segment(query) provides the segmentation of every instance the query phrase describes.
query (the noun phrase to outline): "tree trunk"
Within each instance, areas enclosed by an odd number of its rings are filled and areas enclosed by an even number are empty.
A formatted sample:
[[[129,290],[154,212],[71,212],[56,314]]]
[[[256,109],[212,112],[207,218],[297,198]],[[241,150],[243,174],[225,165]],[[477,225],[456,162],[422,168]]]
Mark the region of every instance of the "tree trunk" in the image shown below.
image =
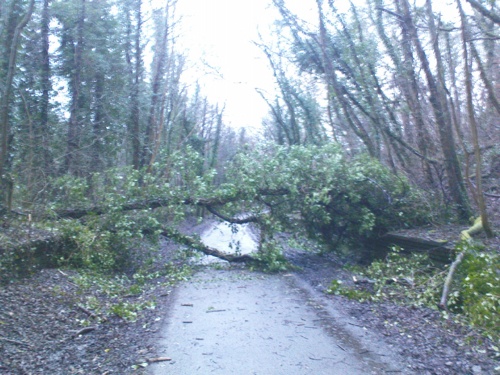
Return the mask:
[[[25,14],[13,29],[11,34],[6,38],[6,50],[9,53],[8,60],[5,65],[6,70],[5,75],[5,81],[3,94],[0,100],[0,136],[1,140],[0,145],[0,211],[4,205],[10,211],[11,205],[13,182],[7,172],[8,159],[12,142],[11,130],[9,121],[10,103],[10,99],[16,67],[17,52],[20,41],[21,33],[24,28],[30,19],[34,8],[34,0],[31,0]],[[15,3],[14,2],[12,8],[13,12],[9,16],[15,17],[14,10]]]
[[[467,37],[468,31],[465,17],[460,0],[457,0],[457,4],[459,9],[462,25],[462,42],[464,61],[464,67],[467,109],[471,130],[474,148],[475,162],[476,188],[475,193],[481,216],[482,224],[486,234],[489,238],[493,237],[493,233],[490,226],[483,192],[481,168],[482,164],[482,160],[479,142],[478,128],[474,111],[473,96],[472,77],[469,66],[469,56],[467,48]]]
[[[131,109],[130,114],[129,133],[132,149],[132,164],[134,169],[140,169],[141,159],[141,147],[140,124],[141,115],[140,96],[143,70],[142,63],[142,47],[141,43],[142,27],[142,0],[135,0],[131,3],[135,5],[133,10],[135,18],[135,34],[133,37],[134,51],[132,60],[132,54],[128,52],[127,60],[129,67],[129,71],[131,75],[131,97],[130,101]],[[127,33],[129,37],[129,42],[132,42],[132,22],[128,13],[128,18]]]
[[[404,59],[401,77],[402,90],[405,96],[412,116],[414,120],[417,133],[416,142],[418,147],[424,158],[428,158],[429,153],[432,143],[423,116],[424,111],[422,107],[418,85],[417,77],[414,66],[414,58],[411,46],[411,39],[406,25],[402,22],[402,46]],[[430,166],[428,162],[424,160],[422,162],[427,182],[432,186],[434,184],[434,180]]]
[[[353,112],[351,106],[346,101],[344,95],[347,93],[338,80],[336,72],[331,60],[332,60],[327,51],[327,38],[321,5],[321,1],[317,0],[317,4],[319,19],[319,27],[320,31],[319,40],[316,40],[321,51],[320,61],[321,61],[325,71],[325,75],[327,83],[332,89],[334,95],[339,102],[346,120],[350,127],[361,140],[366,147],[369,154],[373,157],[379,159],[380,157],[378,146],[373,141],[361,122]]]
[[[38,127],[38,137],[40,140],[39,145],[41,153],[41,159],[39,162],[42,167],[51,174],[51,161],[49,145],[49,104],[51,87],[51,75],[49,49],[50,18],[49,9],[50,0],[44,0],[43,4],[41,26],[41,32],[42,46],[41,53],[42,57],[41,70],[41,83],[42,93],[40,105],[40,123]]]
[[[430,94],[429,98],[434,114],[437,125],[444,157],[445,168],[448,180],[451,197],[458,211],[459,217],[463,220],[468,220],[471,216],[471,209],[469,204],[465,187],[461,172],[455,147],[453,132],[448,111],[446,99],[443,88],[432,72],[430,66],[429,61],[420,40],[410,12],[410,5],[408,0],[402,0],[403,20],[413,41],[418,56],[426,77]]]
[[[83,66],[84,30],[85,24],[86,4],[86,0],[80,0],[80,11],[77,24],[76,37],[76,42],[74,46],[74,63],[70,86],[71,94],[70,116],[69,120],[67,138],[65,161],[65,172],[75,175],[79,173],[81,168],[80,161],[80,152],[79,148],[81,131],[80,132],[81,120],[80,116],[81,108],[80,98],[81,82],[81,78]]]
[[[484,16],[489,19],[493,22],[499,25],[500,25],[500,15],[497,14],[492,11],[490,11],[485,7],[475,0],[466,0],[470,5]]]
[[[153,152],[154,143],[159,121],[158,115],[162,92],[162,86],[164,83],[164,77],[165,65],[167,57],[167,43],[169,35],[168,5],[169,1],[167,1],[167,10],[162,21],[165,23],[161,36],[157,41],[154,49],[155,53],[154,55],[151,88],[151,96],[149,108],[149,112],[146,129],[146,137],[143,146],[141,166],[149,165]]]
[[[95,105],[95,110],[93,122],[93,144],[92,163],[91,170],[97,172],[101,170],[104,166],[104,162],[103,147],[105,143],[103,138],[105,133],[104,129],[105,115],[105,110],[103,100],[104,93],[105,77],[102,72],[97,72],[95,79],[94,97]]]

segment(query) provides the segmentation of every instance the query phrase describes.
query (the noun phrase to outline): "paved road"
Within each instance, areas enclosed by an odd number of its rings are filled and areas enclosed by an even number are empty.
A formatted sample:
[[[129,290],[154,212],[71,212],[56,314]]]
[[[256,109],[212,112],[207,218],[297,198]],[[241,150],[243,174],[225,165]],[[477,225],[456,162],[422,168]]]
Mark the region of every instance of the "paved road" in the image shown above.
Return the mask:
[[[181,375],[208,374],[269,375],[343,374],[348,375],[366,374],[407,373],[403,365],[390,355],[392,349],[369,333],[366,329],[359,327],[348,317],[340,315],[328,305],[328,301],[294,275],[264,275],[244,270],[223,270],[207,269],[176,289],[171,310],[159,338],[159,355],[172,358],[170,362],[157,363],[149,366],[149,374],[156,375],[172,374]]]

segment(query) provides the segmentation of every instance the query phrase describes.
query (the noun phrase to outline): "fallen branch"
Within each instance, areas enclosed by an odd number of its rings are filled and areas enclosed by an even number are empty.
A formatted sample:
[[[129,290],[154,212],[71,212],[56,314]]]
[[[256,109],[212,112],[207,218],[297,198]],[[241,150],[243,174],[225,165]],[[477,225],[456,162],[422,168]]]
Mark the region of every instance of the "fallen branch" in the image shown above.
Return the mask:
[[[203,207],[208,207],[221,206],[239,200],[244,195],[241,191],[240,192],[223,197],[199,198],[186,198],[182,200],[174,200],[167,198],[148,199],[148,200],[125,203],[120,207],[122,211],[128,211],[148,209],[154,209],[162,207],[166,207],[174,204],[189,205]],[[57,218],[80,219],[88,215],[102,215],[110,212],[110,208],[102,205],[98,205],[84,208],[66,209],[55,210],[54,212]],[[290,193],[288,189],[258,189],[255,195],[262,196],[283,196]]]
[[[472,226],[466,230],[462,231],[460,236],[462,241],[463,240],[470,240],[472,236],[482,231],[483,229],[482,217],[478,217],[474,222]]]
[[[171,358],[167,357],[156,357],[158,358],[153,358],[147,359],[147,362],[152,363],[167,361],[171,361]]]
[[[500,198],[500,195],[496,194],[495,194],[484,192],[483,194],[486,196],[494,198]]]
[[[78,336],[86,334],[91,332],[95,330],[96,330],[97,327],[93,326],[95,327],[86,327],[82,329],[75,333],[74,337],[78,337]]]
[[[441,300],[438,306],[439,308],[443,310],[448,311],[447,304],[448,297],[450,290],[451,285],[453,278],[453,276],[458,266],[462,261],[464,257],[465,253],[466,252],[461,252],[456,258],[454,262],[451,265],[446,279],[444,285]]]
[[[220,213],[216,210],[210,205],[207,205],[206,208],[209,212],[223,220],[232,224],[238,224],[257,223],[261,217],[257,216],[253,216],[255,215],[245,217],[240,219],[236,218],[232,218],[224,215]]]
[[[187,235],[183,234],[177,230],[173,229],[174,228],[163,227],[161,234],[176,241],[177,243],[185,245],[193,249],[201,252],[207,255],[214,256],[220,259],[225,260],[229,262],[250,262],[257,263],[261,261],[247,254],[242,255],[232,254],[226,253],[210,247],[205,245],[201,241]]]
[[[31,344],[24,342],[10,339],[0,336],[0,340],[3,341],[19,345],[28,346],[28,347],[32,346]]]
[[[85,313],[89,316],[95,319],[98,319],[98,316],[94,313],[87,309],[79,305],[77,305],[78,310],[79,309]]]

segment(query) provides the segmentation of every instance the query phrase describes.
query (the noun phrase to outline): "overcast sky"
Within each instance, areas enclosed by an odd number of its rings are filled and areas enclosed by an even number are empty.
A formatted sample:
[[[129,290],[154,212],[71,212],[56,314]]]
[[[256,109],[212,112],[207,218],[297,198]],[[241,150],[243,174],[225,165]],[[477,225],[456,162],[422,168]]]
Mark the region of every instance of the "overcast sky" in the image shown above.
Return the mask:
[[[253,42],[259,40],[259,32],[268,39],[274,20],[278,17],[278,13],[270,4],[270,0],[179,0],[177,7],[178,14],[182,16],[181,49],[187,49],[190,60],[197,66],[189,72],[190,76],[200,76],[204,94],[213,102],[226,103],[226,121],[237,127],[258,127],[268,110],[267,105],[255,90],[255,88],[272,91],[273,87],[273,78],[266,57]],[[315,1],[288,0],[287,5],[299,4],[304,9],[314,7]]]
[[[259,127],[262,119],[268,112],[268,106],[254,89],[258,88],[272,93],[274,80],[266,58],[254,42],[259,40],[259,31],[265,40],[269,40],[273,22],[280,16],[271,4],[271,0],[179,0],[177,6],[178,15],[182,16],[180,47],[187,50],[190,62],[195,65],[188,72],[189,78],[200,77],[200,82],[203,86],[203,92],[212,103],[226,103],[225,120],[236,127]],[[286,6],[302,18],[315,23],[317,18],[316,0],[286,0]],[[456,8],[455,2],[448,0],[438,0],[433,2],[434,10],[442,11],[444,18]],[[343,0],[336,2],[336,8],[346,12],[350,2]],[[363,3],[365,0],[354,0],[354,3]],[[419,5],[423,4],[425,0],[418,0]]]

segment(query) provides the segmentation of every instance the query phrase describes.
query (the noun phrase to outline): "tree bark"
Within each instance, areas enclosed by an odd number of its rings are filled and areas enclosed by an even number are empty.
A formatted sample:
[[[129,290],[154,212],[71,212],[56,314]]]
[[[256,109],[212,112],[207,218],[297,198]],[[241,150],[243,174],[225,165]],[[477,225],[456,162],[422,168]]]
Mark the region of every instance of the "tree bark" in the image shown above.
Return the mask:
[[[428,58],[419,38],[410,10],[410,5],[408,0],[402,0],[402,5],[404,21],[413,42],[426,77],[430,95],[429,99],[434,113],[437,125],[444,158],[446,172],[449,184],[450,194],[455,205],[458,211],[459,216],[462,220],[466,220],[471,217],[471,210],[457,156],[451,123],[443,88],[433,74],[431,70]]]
[[[471,50],[473,56],[479,69],[481,79],[487,91],[489,100],[496,111],[498,116],[500,116],[500,100],[496,97],[495,90],[492,84],[492,80],[487,76],[486,68],[484,66],[483,62],[482,62],[476,47],[475,48],[474,42],[470,39],[469,43]]]
[[[438,305],[439,308],[443,310],[448,310],[447,305],[448,298],[455,271],[458,266],[462,261],[464,256],[465,256],[465,252],[462,252],[457,256],[455,260],[451,265],[446,279],[443,288],[441,299],[439,304]]]
[[[10,212],[11,207],[11,203],[13,184],[12,180],[6,174],[6,168],[11,147],[12,142],[9,118],[10,106],[9,106],[16,66],[17,52],[22,31],[30,19],[34,8],[34,0],[31,0],[29,4],[26,12],[14,29],[12,34],[6,40],[6,44],[12,38],[8,49],[9,53],[9,57],[6,66],[6,73],[3,94],[0,101],[0,139],[1,137],[0,149],[0,210],[4,204]]]
[[[333,65],[332,60],[327,51],[327,35],[321,7],[321,1],[317,0],[317,4],[319,20],[319,30],[320,28],[319,40],[316,41],[320,47],[321,55],[319,59],[324,67],[327,84],[333,89],[333,93],[339,102],[346,120],[350,127],[361,140],[366,147],[369,154],[373,157],[379,159],[380,157],[379,150],[362,124],[354,113],[352,113],[352,109],[346,101],[344,96],[346,92],[338,81],[337,74]]]
[[[478,2],[474,0],[466,0],[472,7],[478,11],[484,16],[492,21],[497,24],[500,25],[500,15],[497,14],[492,11],[490,11],[485,7]]]
[[[139,170],[141,166],[141,137],[140,133],[141,111],[140,100],[141,86],[143,77],[142,54],[142,43],[141,39],[142,31],[142,0],[131,0],[130,4],[134,5],[133,10],[135,21],[134,35],[132,40],[132,22],[130,14],[131,9],[128,10],[127,18],[127,34],[129,38],[129,42],[134,44],[134,53],[127,52],[127,60],[129,67],[129,72],[131,76],[131,89],[129,135],[132,148],[132,164],[134,169]]]
[[[404,59],[399,69],[401,82],[400,83],[402,91],[405,97],[412,116],[414,120],[417,133],[416,140],[417,146],[422,154],[424,160],[422,160],[425,175],[429,184],[434,185],[434,180],[430,164],[426,159],[428,159],[429,149],[433,146],[423,116],[423,112],[418,85],[416,72],[414,66],[414,58],[411,46],[411,39],[407,28],[404,23],[401,23],[402,27],[402,46]],[[401,64],[396,64],[397,67]]]
[[[162,101],[163,92],[162,88],[165,83],[165,67],[167,63],[168,55],[168,46],[171,30],[171,14],[172,0],[167,0],[162,16],[162,28],[160,35],[157,39],[154,50],[155,52],[153,62],[153,66],[151,88],[151,95],[149,108],[149,112],[146,129],[146,138],[144,142],[141,158],[141,165],[142,167],[150,164],[153,156],[153,152],[155,141],[158,136],[160,118],[159,113],[159,108]]]
[[[42,95],[40,105],[40,111],[39,138],[41,138],[40,146],[41,154],[40,164],[51,173],[51,162],[49,144],[49,105],[51,86],[51,75],[49,49],[50,18],[49,9],[50,0],[44,0],[43,4],[41,26],[41,32],[42,46],[41,53],[42,57],[41,66],[41,78]]]
[[[86,0],[80,0],[80,6],[77,24],[76,37],[76,42],[74,46],[74,62],[72,68],[73,69],[70,86],[71,90],[71,98],[70,115],[68,127],[65,161],[65,172],[76,175],[81,167],[79,164],[80,160],[79,153],[81,118],[80,120],[81,105],[80,101],[81,79],[83,64],[84,32],[86,8]]]
[[[457,0],[457,4],[459,9],[462,25],[461,29],[463,54],[464,58],[464,67],[467,109],[471,130],[474,148],[475,162],[476,188],[475,193],[481,216],[483,228],[488,238],[493,238],[493,233],[490,225],[483,192],[481,168],[482,164],[482,160],[479,142],[478,128],[474,111],[473,97],[472,77],[469,66],[469,56],[467,48],[467,26],[464,13],[462,8],[461,1]]]

